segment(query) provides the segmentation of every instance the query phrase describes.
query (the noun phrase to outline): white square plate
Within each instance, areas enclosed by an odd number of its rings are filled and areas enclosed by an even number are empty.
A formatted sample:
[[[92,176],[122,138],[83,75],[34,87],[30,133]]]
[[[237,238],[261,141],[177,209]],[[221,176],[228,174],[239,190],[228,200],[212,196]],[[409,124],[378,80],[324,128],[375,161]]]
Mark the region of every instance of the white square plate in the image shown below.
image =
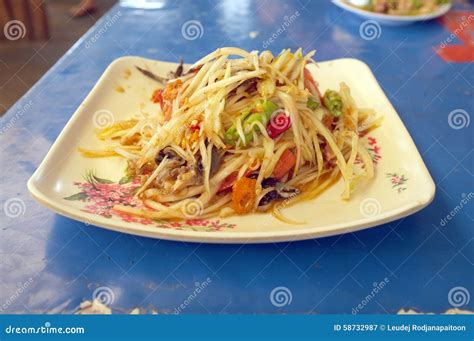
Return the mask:
[[[380,87],[367,65],[357,59],[339,59],[308,66],[323,91],[328,88],[337,89],[342,81],[348,85],[359,107],[374,108],[384,119],[381,127],[375,130],[366,138],[376,163],[376,175],[372,182],[357,188],[349,201],[345,202],[340,199],[343,188],[342,180],[315,199],[286,208],[284,214],[289,217],[295,217],[304,224],[290,225],[277,220],[270,214],[254,214],[220,219],[183,221],[171,223],[159,222],[117,214],[111,208],[114,202],[126,200],[136,184],[128,182],[124,179],[125,161],[118,158],[83,158],[77,150],[79,146],[95,149],[104,148],[104,143],[96,138],[94,129],[99,125],[129,118],[134,112],[153,112],[155,104],[150,104],[150,97],[157,84],[136,71],[136,65],[164,76],[178,65],[136,57],[124,57],[116,60],[108,67],[91,92],[73,115],[28,183],[28,187],[34,198],[47,207],[60,214],[86,223],[125,233],[164,239],[216,243],[254,243],[301,240],[345,233],[371,227],[401,218],[422,209],[432,201],[435,191],[435,186],[412,140],[402,122]],[[85,180],[91,173],[95,175],[94,186]]]

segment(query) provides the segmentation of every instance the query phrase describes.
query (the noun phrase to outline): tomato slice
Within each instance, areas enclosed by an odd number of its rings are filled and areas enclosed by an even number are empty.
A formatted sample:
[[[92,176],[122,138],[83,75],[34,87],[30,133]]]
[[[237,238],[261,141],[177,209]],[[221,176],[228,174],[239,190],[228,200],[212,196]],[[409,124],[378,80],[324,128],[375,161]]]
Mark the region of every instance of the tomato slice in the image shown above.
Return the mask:
[[[286,149],[282,154],[275,167],[273,171],[272,176],[277,179],[281,179],[284,176],[295,166],[296,162],[296,157],[294,153],[289,149]]]

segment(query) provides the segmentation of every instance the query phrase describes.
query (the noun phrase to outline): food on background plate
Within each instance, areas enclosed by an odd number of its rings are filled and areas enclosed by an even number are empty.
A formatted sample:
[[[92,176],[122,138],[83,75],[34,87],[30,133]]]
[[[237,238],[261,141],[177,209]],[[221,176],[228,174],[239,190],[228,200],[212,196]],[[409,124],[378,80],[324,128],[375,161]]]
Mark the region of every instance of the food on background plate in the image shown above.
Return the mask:
[[[354,5],[373,12],[394,15],[413,15],[426,14],[434,12],[442,5],[450,3],[450,0],[349,0],[348,2]]]
[[[166,220],[238,215],[271,211],[277,218],[287,222],[293,222],[282,215],[280,208],[313,198],[342,178],[344,183],[342,199],[347,200],[358,185],[374,177],[373,161],[361,137],[379,125],[382,118],[376,118],[373,110],[358,108],[345,84],[341,83],[339,88],[322,93],[307,67],[313,60],[314,50],[304,55],[301,48],[294,52],[285,49],[276,57],[269,51],[245,51],[237,48],[227,47],[216,50],[189,67],[184,67],[182,61],[177,70],[165,78],[141,67],[136,69],[157,83],[157,89],[149,96],[157,106],[157,111],[150,114],[138,113],[97,132],[98,137],[111,145],[103,150],[80,149],[83,155],[89,157],[104,157],[119,156],[127,161],[127,174],[132,178],[139,178],[142,184],[134,195],[143,202],[145,208],[131,205],[115,205],[114,209],[121,212],[153,219]]]

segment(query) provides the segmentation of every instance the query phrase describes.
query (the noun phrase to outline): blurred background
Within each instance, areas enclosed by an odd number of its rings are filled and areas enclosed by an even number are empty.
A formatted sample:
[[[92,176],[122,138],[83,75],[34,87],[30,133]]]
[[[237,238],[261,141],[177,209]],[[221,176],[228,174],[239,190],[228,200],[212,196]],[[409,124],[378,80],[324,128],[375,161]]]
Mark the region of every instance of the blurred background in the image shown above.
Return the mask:
[[[0,116],[24,94],[110,7],[114,4],[117,0],[98,0],[94,2],[91,8],[87,8],[87,1],[73,0],[0,0],[0,27],[5,27],[6,23],[12,20],[20,20],[26,27],[24,39],[9,39],[7,30],[1,30],[0,41]]]
[[[4,28],[0,32],[0,117],[24,94],[28,91],[43,74],[102,16],[117,2],[126,7],[147,8],[159,8],[164,1],[160,0],[0,0],[0,27]],[[454,3],[461,4],[469,4],[474,0],[455,0]],[[7,24],[13,22],[10,33]]]

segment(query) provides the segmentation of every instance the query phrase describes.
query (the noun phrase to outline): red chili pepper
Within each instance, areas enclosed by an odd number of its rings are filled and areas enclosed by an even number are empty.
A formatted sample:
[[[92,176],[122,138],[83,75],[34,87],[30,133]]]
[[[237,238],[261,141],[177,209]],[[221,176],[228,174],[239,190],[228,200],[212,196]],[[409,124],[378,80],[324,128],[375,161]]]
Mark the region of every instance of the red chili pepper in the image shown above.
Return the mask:
[[[154,91],[152,98],[153,103],[160,103],[161,108],[163,108],[163,98],[162,93],[163,95],[163,91],[162,89],[158,89]]]
[[[312,95],[319,98],[320,102],[321,102],[323,97],[322,96],[320,92],[318,87],[318,83],[316,82],[312,76],[311,72],[305,67],[304,70],[304,80],[305,88],[309,90]]]
[[[267,126],[267,132],[272,139],[276,138],[290,128],[291,124],[291,118],[288,116],[283,112],[278,112],[278,113],[271,117],[270,121]]]
[[[220,192],[228,189],[232,187],[236,181],[237,180],[238,172],[233,172],[227,176],[221,184],[219,189],[218,192]]]
[[[218,193],[226,190],[232,188],[237,180],[238,172],[236,171],[234,172],[233,172],[226,177],[221,184],[218,190]],[[245,176],[246,176],[250,175],[252,171],[251,170],[247,170],[244,175]]]

